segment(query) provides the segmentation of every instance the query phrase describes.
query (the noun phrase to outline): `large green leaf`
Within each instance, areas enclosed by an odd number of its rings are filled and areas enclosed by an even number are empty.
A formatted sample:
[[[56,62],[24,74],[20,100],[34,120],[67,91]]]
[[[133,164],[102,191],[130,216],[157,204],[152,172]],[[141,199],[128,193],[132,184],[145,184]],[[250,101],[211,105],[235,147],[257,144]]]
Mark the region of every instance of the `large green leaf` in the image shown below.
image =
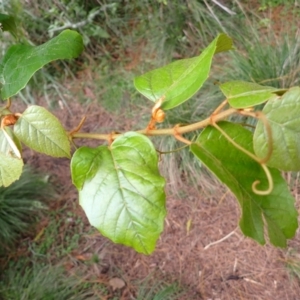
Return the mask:
[[[272,98],[276,96],[274,95],[278,93],[280,94],[286,91],[285,89],[279,89],[268,86],[262,86],[258,84],[250,82],[238,81],[230,81],[220,85],[220,88],[223,93],[232,107],[238,109],[251,107],[265,102]]]
[[[232,49],[232,41],[226,34],[220,34],[201,54],[200,56],[176,61],[166,66],[149,72],[134,79],[134,83],[137,90],[150,100],[154,102],[163,97],[164,99],[161,107],[165,110],[167,110],[177,106],[184,102],[194,95],[201,87],[208,77],[211,66],[212,59],[215,54],[222,51],[226,51]]]
[[[218,130],[213,127],[207,127],[200,135],[195,143],[191,144],[191,151],[234,193],[238,200],[242,210],[242,214],[240,222],[240,227],[243,233],[259,242],[261,244],[265,244],[264,231],[264,219],[267,226],[270,242],[276,246],[282,247],[286,246],[286,239],[293,237],[298,226],[297,219],[297,212],[294,206],[294,200],[289,191],[286,183],[277,169],[270,169],[274,184],[272,192],[268,195],[258,195],[252,191],[252,183],[259,179],[260,183],[257,188],[265,191],[268,187],[268,182],[265,173],[259,164],[251,158],[233,146]],[[233,140],[245,149],[253,153],[252,133],[241,126],[236,124],[225,122],[219,123],[219,125]]]
[[[75,152],[71,162],[72,179],[79,192],[80,203],[84,210],[91,224],[97,228],[103,235],[109,238],[114,242],[123,244],[132,247],[137,251],[148,255],[154,250],[156,242],[163,229],[164,218],[166,214],[164,185],[166,181],[160,175],[158,169],[158,157],[154,147],[148,138],[138,133],[128,132],[115,140],[110,146],[101,146],[97,148],[82,147]]]
[[[270,160],[266,163],[270,166],[286,171],[300,171],[300,87],[293,87],[280,98],[276,98],[269,101],[264,107],[263,112],[267,119],[272,131],[272,145],[273,151]],[[256,155],[262,158],[266,156],[268,151],[268,139],[267,130],[264,125],[263,122],[259,121],[254,134],[254,148]]]
[[[15,181],[18,180],[22,173],[23,164],[23,160],[15,157],[9,154],[6,154],[2,152],[0,152],[0,187],[2,186],[6,187],[8,186]]]
[[[24,88],[34,73],[48,63],[55,60],[62,59],[69,59],[77,57],[83,51],[83,44],[82,37],[77,32],[69,30],[64,30],[61,34],[42,45],[34,47],[29,45],[15,45],[9,48],[0,65],[0,81],[3,86],[1,92],[2,99],[6,99],[14,95]]]
[[[26,145],[36,151],[55,157],[70,157],[70,142],[66,132],[57,118],[44,108],[39,106],[34,105],[29,107],[28,107],[20,117],[14,126],[14,132],[18,139]]]

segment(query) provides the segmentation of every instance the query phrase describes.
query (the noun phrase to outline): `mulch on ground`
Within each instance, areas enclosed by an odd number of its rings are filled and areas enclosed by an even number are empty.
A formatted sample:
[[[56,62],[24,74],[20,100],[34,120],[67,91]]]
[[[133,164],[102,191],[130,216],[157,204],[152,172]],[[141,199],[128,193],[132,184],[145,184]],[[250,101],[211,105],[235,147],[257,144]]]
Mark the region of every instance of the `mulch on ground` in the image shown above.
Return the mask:
[[[153,274],[155,278],[167,278],[171,281],[178,281],[189,293],[181,299],[234,299],[297,300],[300,296],[300,279],[290,273],[287,265],[288,257],[288,250],[293,250],[300,254],[300,234],[299,229],[295,238],[289,242],[288,249],[277,249],[269,245],[261,246],[242,235],[238,227],[240,212],[237,202],[225,188],[219,185],[215,185],[215,190],[211,192],[209,197],[203,190],[196,191],[187,186],[182,185],[180,189],[185,189],[189,196],[182,199],[171,193],[172,187],[168,187],[167,209],[168,213],[165,223],[165,228],[154,253],[149,256],[138,254],[133,250],[121,245],[116,245],[96,232],[82,237],[82,247],[76,251],[77,255],[85,256],[98,255],[100,259],[98,264],[92,268],[86,270],[89,274],[97,278],[102,282],[116,276],[116,270],[120,270],[119,274],[126,283],[122,299],[131,299],[134,294],[133,282]],[[68,159],[57,159],[25,150],[25,159],[27,163],[51,175],[58,186],[60,194],[59,200],[60,206],[71,202],[77,214],[85,216],[78,203],[77,191],[71,182]],[[61,120],[67,130],[71,130],[76,127],[84,114],[88,116],[82,130],[86,132],[108,132],[114,128],[114,118],[96,103],[92,103],[86,106],[74,103],[69,107],[70,111],[65,108],[58,108],[52,112]],[[74,258],[67,263],[75,268],[81,261],[74,262]],[[85,144],[92,146],[99,145],[100,141],[89,141]],[[125,124],[123,129],[128,131],[130,124]],[[298,199],[296,206],[300,206]],[[77,141],[78,145],[83,141]],[[86,219],[87,228],[89,227]]]

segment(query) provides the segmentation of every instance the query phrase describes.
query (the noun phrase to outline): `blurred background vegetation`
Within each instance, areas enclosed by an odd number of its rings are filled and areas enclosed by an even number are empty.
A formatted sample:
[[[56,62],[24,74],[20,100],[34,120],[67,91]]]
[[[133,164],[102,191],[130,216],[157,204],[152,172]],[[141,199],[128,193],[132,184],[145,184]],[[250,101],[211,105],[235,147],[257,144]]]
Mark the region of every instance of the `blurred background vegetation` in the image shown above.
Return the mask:
[[[135,119],[150,108],[151,104],[136,92],[133,85],[133,77],[178,59],[198,55],[219,32],[224,32],[233,38],[236,51],[219,55],[215,59],[211,77],[202,89],[190,100],[167,114],[167,124],[189,123],[209,115],[222,100],[222,96],[218,89],[218,82],[233,80],[244,80],[279,87],[299,86],[300,78],[300,2],[290,0],[255,0],[251,1],[227,0],[92,0],[46,0],[42,1],[22,0],[3,0],[0,4],[1,12],[11,15],[15,18],[19,32],[19,41],[38,46],[67,28],[79,31],[84,39],[85,49],[80,58],[69,62],[55,62],[39,71],[19,96],[26,104],[33,104],[42,97],[49,107],[56,107],[61,100],[67,107],[72,105],[71,100],[87,105],[95,100],[113,116],[123,115],[128,119]],[[47,183],[47,176],[34,175],[32,170],[26,169],[20,181],[8,188],[0,190],[0,267],[3,271],[0,276],[0,299],[97,299],[97,293],[108,294],[104,285],[96,294],[94,285],[80,281],[77,277],[65,277],[63,268],[53,264],[53,256],[60,258],[79,245],[79,237],[83,230],[82,220],[76,215],[69,216],[78,222],[77,232],[68,232],[63,243],[58,244],[53,238],[59,231],[56,220],[68,210],[63,207],[54,212],[48,209],[48,203],[54,193]],[[195,166],[200,164],[191,157],[187,150],[165,158],[161,167],[173,187],[172,192],[178,196],[184,196],[181,187],[186,184],[199,186],[199,176],[207,176],[204,168],[196,173]],[[158,282],[154,285],[146,282],[138,284],[136,299],[175,299],[182,292],[174,283]],[[36,224],[43,214],[47,216],[49,223],[42,242],[38,243],[32,238],[27,238],[32,226]],[[171,138],[163,141],[157,141],[157,147],[165,152],[175,149],[181,145]],[[1,51],[3,55],[8,47],[16,41],[6,33],[1,32]],[[208,193],[213,187],[210,181],[202,181],[203,192]],[[142,128],[148,119],[141,117],[134,127]],[[41,287],[52,285],[57,280],[55,293]],[[22,259],[19,251],[23,248],[30,249]],[[48,274],[46,283],[40,274]]]

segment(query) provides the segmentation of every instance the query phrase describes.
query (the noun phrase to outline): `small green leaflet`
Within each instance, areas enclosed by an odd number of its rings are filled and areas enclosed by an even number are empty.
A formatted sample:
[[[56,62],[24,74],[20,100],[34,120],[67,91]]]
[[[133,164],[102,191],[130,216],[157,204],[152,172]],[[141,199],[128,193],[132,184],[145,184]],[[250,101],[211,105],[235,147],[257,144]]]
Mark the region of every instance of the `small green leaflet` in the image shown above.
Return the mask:
[[[250,82],[238,81],[231,81],[220,85],[220,88],[223,93],[232,107],[238,109],[247,108],[261,104],[267,101],[272,98],[276,97],[276,94],[280,94],[284,93],[287,89],[279,89],[268,86],[264,86],[254,83]]]
[[[71,161],[71,170],[73,183],[79,191],[80,204],[83,208],[89,220],[90,224],[97,228],[102,234],[116,243],[120,243],[132,247],[137,251],[146,254],[153,252],[158,238],[163,229],[164,218],[166,214],[164,189],[165,181],[160,175],[158,169],[158,158],[155,148],[148,138],[138,133],[128,132],[115,140],[110,146],[101,146],[97,148],[81,147],[74,154]]]
[[[6,154],[2,152],[0,152],[0,187],[2,186],[6,187],[13,183],[15,181],[19,179],[22,173],[23,164],[23,160],[10,155],[11,154]]]
[[[6,127],[5,129],[0,129],[0,187],[2,186],[7,187],[15,181],[19,179],[22,173],[23,165],[23,161],[20,156],[21,156],[21,147],[20,143],[10,128]]]
[[[270,169],[274,184],[274,188],[269,195],[263,196],[255,194],[252,190],[252,183],[257,180],[261,181],[257,188],[261,190],[266,190],[268,186],[266,176],[259,164],[251,158],[233,146],[218,130],[213,127],[207,127],[199,136],[196,142],[191,145],[191,150],[218,178],[222,182],[230,189],[237,198],[240,204],[242,211],[242,215],[240,221],[240,227],[243,233],[252,238],[261,244],[265,244],[264,229],[264,222],[265,220],[270,241],[273,245],[280,247],[286,247],[286,240],[293,237],[298,227],[297,212],[294,206],[295,201],[288,190],[288,186],[278,170],[274,169]],[[241,126],[233,123],[223,122],[217,124],[237,143],[245,149],[253,153],[252,133]]]
[[[4,153],[4,154],[12,156],[12,157],[21,158],[22,148],[20,141],[18,140],[13,132],[9,127],[5,127],[4,129],[0,129],[0,152]]]
[[[269,101],[265,106],[262,112],[265,114],[272,131],[272,138],[273,142],[272,145],[273,151],[270,160],[266,163],[270,166],[286,171],[300,171],[300,87],[293,87],[280,98],[276,98]],[[265,126],[261,121],[259,121],[254,134],[254,149],[257,156],[262,158],[266,156],[268,149],[268,138]]]
[[[66,132],[57,118],[44,108],[39,106],[34,105],[27,108],[14,126],[14,132],[18,139],[33,150],[55,157],[70,157],[70,142]]]
[[[183,103],[195,94],[202,86],[209,76],[212,60],[214,54],[232,49],[232,40],[226,34],[219,34],[213,41],[201,54],[200,56],[176,61],[164,67],[154,70],[135,78],[134,83],[137,90],[147,98],[152,101],[155,102],[162,98],[163,98],[162,109],[167,110],[175,107]]]
[[[83,42],[80,34],[71,30],[65,30],[56,37],[42,45],[34,47],[29,45],[15,45],[10,47],[3,58],[0,65],[0,75],[2,87],[1,94],[2,99],[6,99],[16,94],[25,87],[28,82],[35,72],[40,69],[46,64],[52,61],[60,59],[69,59],[77,57],[83,51]]]

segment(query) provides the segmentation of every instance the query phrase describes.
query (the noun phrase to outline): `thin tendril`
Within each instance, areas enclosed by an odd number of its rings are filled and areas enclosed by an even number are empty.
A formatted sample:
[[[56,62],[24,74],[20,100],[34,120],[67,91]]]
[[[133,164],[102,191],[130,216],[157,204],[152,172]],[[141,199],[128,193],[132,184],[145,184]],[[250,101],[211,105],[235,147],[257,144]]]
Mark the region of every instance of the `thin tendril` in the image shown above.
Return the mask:
[[[189,146],[190,145],[184,145],[184,146],[168,151],[161,151],[157,149],[155,150],[160,154],[168,154],[177,152]]]
[[[269,169],[268,168],[265,164],[261,164],[261,166],[263,169],[266,175],[268,181],[268,185],[269,185],[268,189],[264,191],[260,190],[259,190],[256,188],[257,186],[260,182],[261,181],[257,180],[254,182],[253,181],[252,188],[253,192],[258,195],[269,195],[272,191],[274,187],[274,183],[272,177],[272,176]]]
[[[218,131],[222,133],[225,138],[238,149],[260,164],[264,172],[265,173],[269,184],[268,189],[263,191],[256,188],[257,186],[260,182],[259,180],[254,181],[252,185],[252,190],[255,194],[260,195],[267,195],[271,193],[273,189],[274,185],[272,177],[270,172],[266,165],[262,163],[261,162],[258,157],[257,157],[252,153],[247,150],[238,144],[224,131],[215,123],[213,125]]]
[[[216,129],[222,133],[227,140],[231,143],[238,149],[250,157],[257,162],[260,163],[259,159],[252,153],[247,150],[246,149],[242,147],[238,144],[224,131],[215,123],[213,124],[212,124]]]

